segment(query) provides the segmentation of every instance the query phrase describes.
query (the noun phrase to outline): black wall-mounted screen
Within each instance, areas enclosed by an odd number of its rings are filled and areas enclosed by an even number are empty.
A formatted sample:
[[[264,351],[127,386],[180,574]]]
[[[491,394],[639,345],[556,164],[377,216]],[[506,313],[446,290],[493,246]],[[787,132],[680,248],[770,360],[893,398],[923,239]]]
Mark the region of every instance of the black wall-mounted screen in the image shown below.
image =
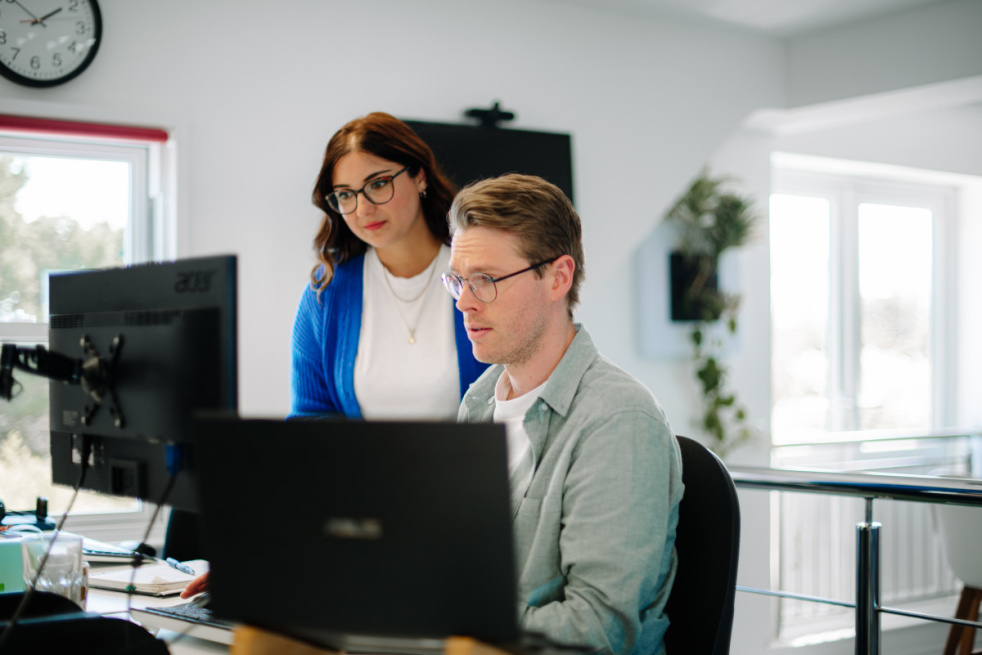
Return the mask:
[[[558,186],[574,202],[571,145],[571,138],[568,134],[405,120],[407,124],[431,147],[445,173],[460,187],[477,180],[509,173],[520,173],[540,176]]]

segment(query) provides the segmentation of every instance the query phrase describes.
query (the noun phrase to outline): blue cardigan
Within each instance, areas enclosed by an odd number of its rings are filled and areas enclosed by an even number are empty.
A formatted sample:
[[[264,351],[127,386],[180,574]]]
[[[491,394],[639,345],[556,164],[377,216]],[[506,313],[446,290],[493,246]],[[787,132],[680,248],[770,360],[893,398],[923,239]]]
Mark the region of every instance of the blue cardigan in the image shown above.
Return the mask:
[[[342,414],[350,418],[362,418],[354,389],[354,371],[359,342],[363,304],[363,254],[336,266],[332,281],[317,298],[317,292],[308,285],[301,298],[293,330],[291,387],[291,416],[327,414]],[[474,359],[470,342],[463,324],[463,315],[454,307],[455,336],[461,396],[488,366]]]

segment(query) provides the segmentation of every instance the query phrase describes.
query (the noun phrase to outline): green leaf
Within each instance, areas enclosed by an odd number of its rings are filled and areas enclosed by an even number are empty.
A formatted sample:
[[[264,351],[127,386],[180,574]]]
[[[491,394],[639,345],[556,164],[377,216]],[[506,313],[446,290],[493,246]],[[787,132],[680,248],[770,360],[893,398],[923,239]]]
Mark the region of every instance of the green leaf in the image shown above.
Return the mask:
[[[715,358],[709,356],[705,361],[702,367],[698,368],[697,375],[702,382],[706,393],[719,388],[722,378],[722,373],[718,366]]]

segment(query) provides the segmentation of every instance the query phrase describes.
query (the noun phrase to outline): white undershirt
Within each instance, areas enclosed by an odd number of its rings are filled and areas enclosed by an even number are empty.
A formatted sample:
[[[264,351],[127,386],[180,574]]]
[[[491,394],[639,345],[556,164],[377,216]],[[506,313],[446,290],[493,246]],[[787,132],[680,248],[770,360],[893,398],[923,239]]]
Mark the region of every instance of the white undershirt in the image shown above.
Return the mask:
[[[524,420],[527,413],[538,397],[545,383],[522,395],[510,400],[506,400],[511,385],[505,379],[507,373],[503,371],[496,384],[495,391],[495,407],[493,413],[493,421],[497,423],[504,423],[506,427],[508,453],[509,475],[513,473],[530,446],[530,441],[524,428]]]
[[[444,245],[426,270],[411,278],[394,277],[385,270],[374,248],[368,248],[364,260],[363,311],[358,352],[355,361],[354,388],[364,419],[456,419],[460,401],[459,370],[457,361],[452,301],[442,286],[440,274],[449,268],[450,248]],[[410,344],[408,323],[415,328],[415,343]],[[398,301],[392,292],[404,299],[420,298],[410,302]]]

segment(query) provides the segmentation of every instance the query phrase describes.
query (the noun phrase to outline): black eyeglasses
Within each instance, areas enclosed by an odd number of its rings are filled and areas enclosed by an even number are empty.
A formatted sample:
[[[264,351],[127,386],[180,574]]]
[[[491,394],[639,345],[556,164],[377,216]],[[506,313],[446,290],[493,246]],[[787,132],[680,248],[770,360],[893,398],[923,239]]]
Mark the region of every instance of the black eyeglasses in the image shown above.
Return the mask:
[[[477,299],[486,303],[493,302],[497,296],[496,283],[554,262],[563,255],[558,255],[550,259],[539,262],[519,271],[496,278],[482,273],[474,273],[467,278],[466,282]],[[441,280],[448,291],[454,298],[459,300],[463,291],[465,278],[449,271],[441,276]]]
[[[410,166],[407,166],[393,174],[376,177],[370,180],[360,189],[340,189],[326,195],[326,199],[331,208],[343,215],[349,214],[356,210],[358,202],[358,194],[360,193],[372,204],[379,205],[390,202],[394,196],[394,187],[393,180],[399,175],[407,170]]]

